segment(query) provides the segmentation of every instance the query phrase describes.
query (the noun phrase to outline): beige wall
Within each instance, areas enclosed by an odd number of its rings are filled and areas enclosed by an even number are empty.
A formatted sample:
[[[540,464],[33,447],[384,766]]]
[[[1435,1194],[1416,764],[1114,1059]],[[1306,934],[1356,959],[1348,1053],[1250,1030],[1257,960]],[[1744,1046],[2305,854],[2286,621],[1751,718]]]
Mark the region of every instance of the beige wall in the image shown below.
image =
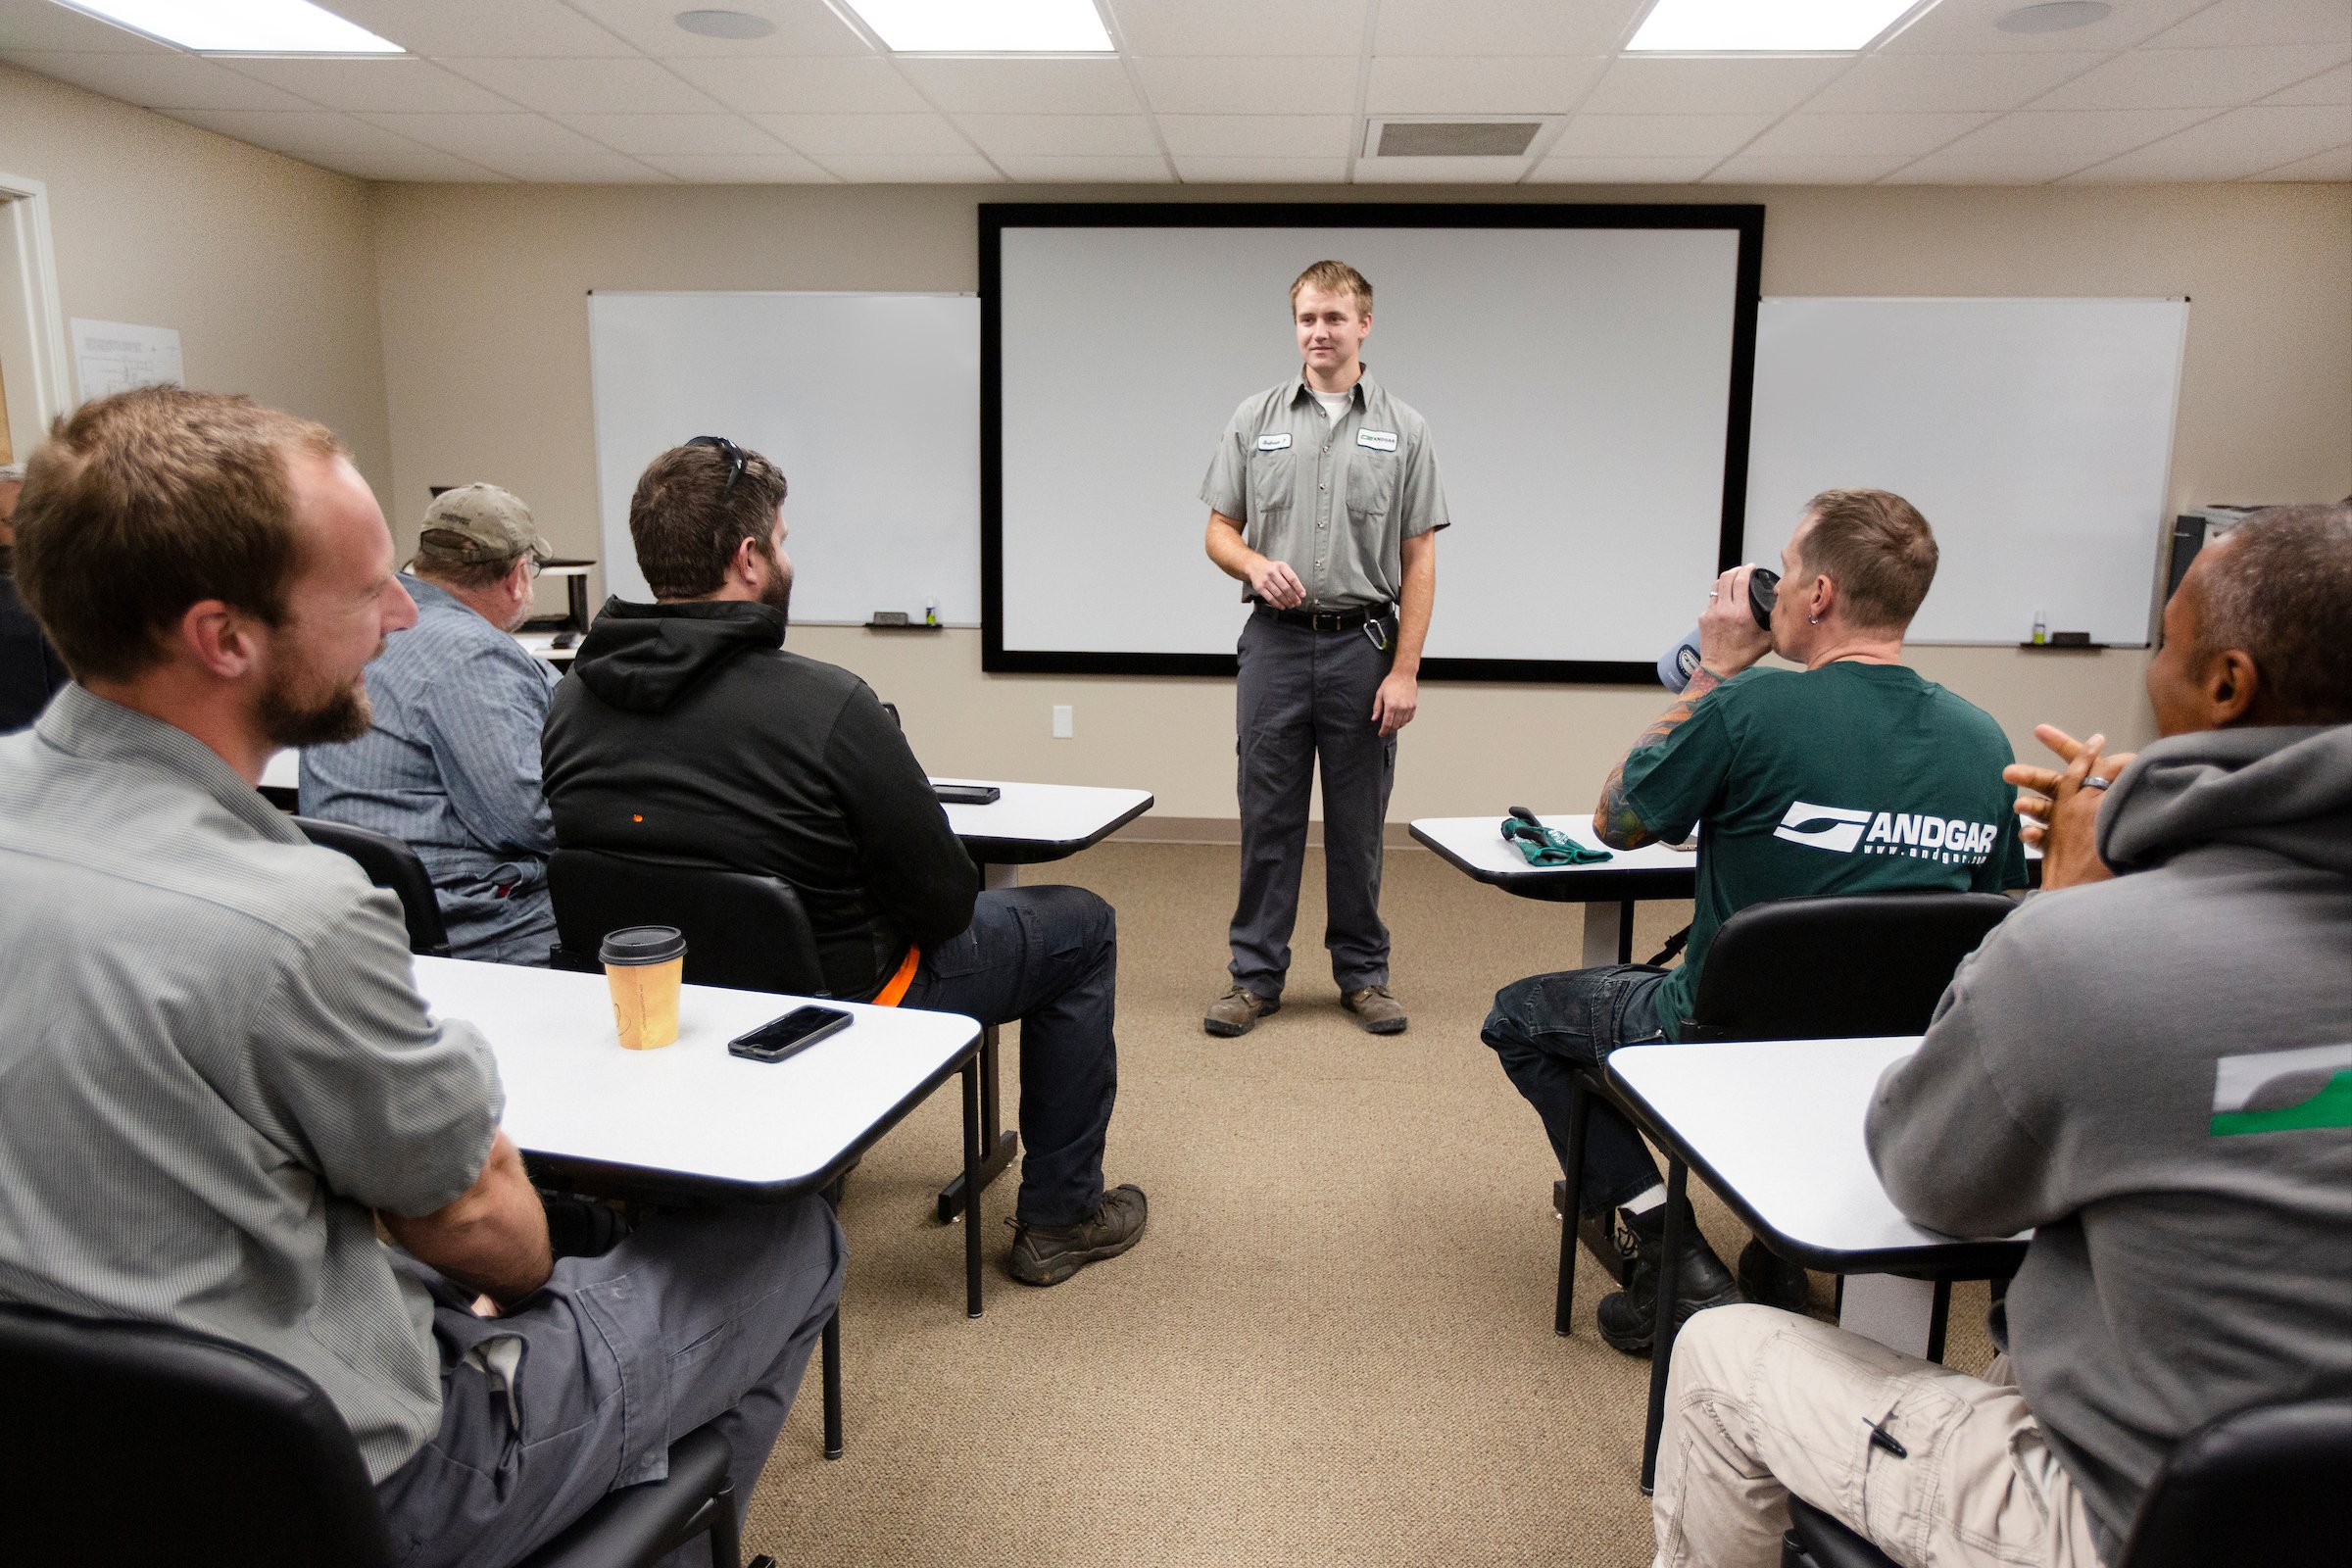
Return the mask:
[[[173,327],[180,332],[188,385],[240,392],[321,420],[342,433],[370,481],[383,487],[391,472],[368,200],[366,184],[8,66],[0,65],[0,171],[46,184],[63,316]]]
[[[409,532],[431,485],[491,478],[527,496],[560,549],[594,556],[598,546],[584,295],[591,289],[969,290],[976,287],[975,203],[1003,199],[1157,199],[1282,194],[1145,188],[1024,191],[886,187],[525,188],[381,186],[373,192],[393,454],[387,512]],[[1709,189],[1690,199],[1767,202],[1764,290],[1770,294],[2192,296],[2194,302],[2171,492],[2175,502],[2334,499],[2352,486],[2352,188],[2277,185],[2080,189]],[[793,647],[857,669],[902,707],[917,749],[934,771],[1150,786],[1166,817],[1233,816],[1231,692],[1225,681],[982,676],[977,632],[895,639],[844,627],[795,629]],[[1487,810],[1517,802],[1544,810],[1588,803],[1624,746],[1664,702],[1658,689],[1430,685],[1400,756],[1393,817]],[[1993,711],[2022,749],[2038,718],[2138,744],[2151,732],[2139,682],[2145,654],[2031,655],[2003,649],[1921,649],[1918,666]],[[1076,738],[1049,739],[1050,707],[1075,706]],[[1516,189],[1516,199],[1625,198],[1627,193]],[[1471,613],[1440,591],[1439,615]],[[1494,199],[1485,190],[1411,194]]]

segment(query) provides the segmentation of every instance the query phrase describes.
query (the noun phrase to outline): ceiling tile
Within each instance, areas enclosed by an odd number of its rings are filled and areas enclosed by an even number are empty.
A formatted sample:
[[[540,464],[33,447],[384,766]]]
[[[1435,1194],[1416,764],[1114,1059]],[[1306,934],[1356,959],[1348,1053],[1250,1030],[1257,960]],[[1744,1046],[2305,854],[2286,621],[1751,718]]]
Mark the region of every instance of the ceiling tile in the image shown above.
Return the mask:
[[[999,183],[1004,177],[989,162],[976,154],[956,155],[828,155],[819,161],[841,178],[855,182],[942,183]]]
[[[672,184],[672,178],[640,162],[613,153],[602,152],[591,154],[515,154],[483,162],[516,179],[535,184]]]
[[[1294,112],[1353,114],[1360,62],[1353,56],[1338,58],[1300,57],[1265,58],[1241,56],[1161,58],[1138,60],[1137,68],[1152,109],[1166,113],[1247,113],[1278,108]]]
[[[1859,115],[1801,112],[1775,124],[1741,153],[1741,158],[1770,157],[1895,158],[1905,161],[1936,149],[1992,119],[1988,114],[1902,114]]]
[[[1427,156],[1423,157],[1360,158],[1355,162],[1353,178],[1357,184],[1515,184],[1530,167],[1526,158]]]
[[[820,0],[710,0],[717,8],[758,15],[775,24],[775,30],[764,38],[746,40],[712,38],[688,32],[676,25],[674,19],[679,12],[696,8],[698,0],[568,0],[574,8],[649,55],[659,58],[695,57],[739,59],[813,55],[871,55],[867,43]]]
[[[2050,51],[1991,54],[1881,54],[1862,58],[1804,106],[1808,111],[1887,112],[2000,111],[2018,108],[2110,57],[2101,53]]]
[[[935,107],[950,113],[1134,114],[1144,110],[1133,88],[1123,63],[1115,59],[996,59],[900,58],[899,69]]]
[[[1737,150],[1772,122],[1771,115],[1579,115],[1573,119],[1552,150],[1553,157],[1597,158],[1723,157]]]
[[[281,110],[294,111],[315,109],[308,100],[237,74],[213,61],[182,53],[58,53],[10,50],[2,57],[21,67],[132,104],[159,109]]]
[[[2221,108],[2244,105],[2310,75],[2328,63],[2308,45],[2273,45],[2238,48],[2193,49],[2139,49],[2117,57],[2035,101],[2034,109]]]
[[[328,9],[416,54],[429,56],[521,56],[565,57],[621,56],[632,53],[628,44],[559,0],[328,0]]]
[[[1107,0],[1117,38],[1126,52],[1136,56],[1355,56],[1361,54],[1368,0],[1283,0],[1278,16],[1270,16],[1265,0]]]
[[[70,52],[114,52],[163,55],[178,53],[165,44],[45,0],[0,0],[0,52],[26,50]]]
[[[632,155],[776,155],[785,151],[771,135],[740,117],[721,113],[709,115],[632,114],[568,115],[556,117],[562,122],[615,151]]]
[[[1482,57],[1406,56],[1378,58],[1372,62],[1365,108],[1368,114],[1424,115],[1563,114],[1576,110],[1609,67],[1608,58],[1564,56]]]
[[[989,156],[1158,156],[1149,121],[1142,116],[1037,115],[970,115],[959,117],[959,126]]]
[[[877,58],[765,57],[741,59],[680,58],[672,62],[672,69],[724,105],[737,111],[776,113],[877,113],[921,111],[929,107],[888,62]]]
[[[519,158],[556,160],[575,156],[591,161],[612,155],[596,141],[541,116],[520,113],[505,115],[371,113],[359,117],[369,123],[459,156],[503,168],[502,161]]]
[[[2352,141],[2352,120],[2331,106],[2259,107],[2234,110],[2082,172],[2072,182],[2211,181],[2235,179],[2309,157]]]
[[[2198,110],[2152,110],[2148,111],[2023,111],[2000,118],[1890,177],[1901,182],[1961,183],[2030,183],[2056,179],[2184,127],[2205,116]]]
[[[1772,155],[1744,152],[1723,163],[1705,178],[1707,183],[1828,185],[1872,183],[1912,162],[1910,155],[1840,156]]]
[[[348,153],[309,160],[324,168],[371,181],[496,184],[513,182],[512,177],[431,149],[411,145],[396,152]]]
[[[2352,181],[2352,143],[2296,163],[2266,171],[2248,177],[2262,181],[2313,181],[2343,182]]]
[[[2352,8],[2339,0],[2223,0],[2153,39],[2162,48],[2217,47],[2270,44],[2307,44],[2352,49]]]
[[[717,112],[722,106],[655,62],[640,58],[485,58],[445,61],[446,67],[526,108],[543,113],[592,113],[624,110],[633,113],[679,113]]]
[[[970,142],[943,117],[931,114],[892,114],[888,115],[754,115],[750,119],[799,151],[820,157],[832,154],[882,155],[969,155]]]
[[[2062,31],[2030,33],[2004,32],[1995,25],[1999,19],[2031,0],[1941,0],[1881,48],[1886,54],[1933,53],[2116,51],[2140,43],[2209,4],[2213,0],[2121,0],[2104,19],[2088,25]]]
[[[2272,105],[2352,105],[2352,64],[2327,72],[2268,97],[2262,102]]]
[[[1631,34],[1635,21],[1652,0],[1481,0],[1471,5],[1458,0],[1382,0],[1374,42],[1374,55],[1506,55],[1539,54],[1591,55],[1614,53]]]
[[[1016,181],[1037,182],[1152,183],[1173,181],[1174,177],[1165,162],[1157,157],[1006,156],[996,160],[1008,177]]]
[[[1269,115],[1199,116],[1159,116],[1158,125],[1171,154],[1230,157],[1345,157],[1351,148],[1354,122],[1347,116]]]
[[[298,112],[174,111],[173,118],[250,144],[323,164],[335,159],[361,155],[398,157],[428,151],[410,139],[348,115],[312,109]]]
[[[780,152],[755,155],[650,155],[641,161],[679,179],[700,183],[833,183],[835,177],[811,162],[789,153]]]
[[[1609,68],[1583,106],[1584,113],[1618,114],[1782,114],[1810,97],[1853,63],[1848,57],[1791,59],[1757,59],[1620,58]]]
[[[318,59],[237,57],[221,62],[242,74],[289,91],[326,108],[352,112],[487,114],[516,111],[520,107],[427,61],[399,57]]]
[[[1693,183],[1703,177],[1719,161],[1711,157],[1554,157],[1540,163],[1529,176],[1529,183],[1613,184],[1618,183]]]
[[[1337,183],[1345,180],[1348,166],[1346,158],[1266,158],[1177,155],[1174,160],[1181,178],[1192,183]]]

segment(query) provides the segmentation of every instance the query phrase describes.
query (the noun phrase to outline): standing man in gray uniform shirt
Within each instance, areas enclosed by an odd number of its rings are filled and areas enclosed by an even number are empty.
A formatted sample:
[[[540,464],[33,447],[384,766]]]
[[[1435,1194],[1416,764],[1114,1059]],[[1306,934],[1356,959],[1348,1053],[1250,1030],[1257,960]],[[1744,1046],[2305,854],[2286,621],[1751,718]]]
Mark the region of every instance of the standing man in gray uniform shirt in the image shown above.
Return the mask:
[[[1402,1032],[1407,1014],[1389,990],[1389,934],[1378,913],[1384,828],[1399,730],[1416,714],[1418,670],[1436,591],[1436,531],[1449,524],[1427,422],[1370,376],[1359,354],[1372,322],[1372,285],[1348,264],[1322,260],[1304,270],[1291,288],[1301,372],[1241,404],[1220,439],[1200,494],[1210,508],[1205,551],[1255,606],[1239,641],[1238,743],[1242,859],[1240,895],[1231,929],[1231,984],[1203,1018],[1209,1035],[1238,1037],[1281,1004],[1304,855],[1312,770],[1320,760],[1325,813],[1327,945],[1344,1004],[1374,1034]]]

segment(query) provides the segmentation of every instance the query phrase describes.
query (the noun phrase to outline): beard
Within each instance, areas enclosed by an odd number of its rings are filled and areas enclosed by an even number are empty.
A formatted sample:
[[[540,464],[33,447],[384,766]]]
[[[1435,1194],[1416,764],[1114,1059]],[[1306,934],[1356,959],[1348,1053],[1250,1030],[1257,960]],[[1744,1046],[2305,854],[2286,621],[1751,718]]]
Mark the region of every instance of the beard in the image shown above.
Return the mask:
[[[372,722],[372,707],[362,676],[356,675],[344,685],[318,690],[305,678],[306,671],[273,672],[257,699],[257,718],[267,739],[276,747],[295,748],[350,742],[367,734]]]
[[[760,591],[760,604],[778,610],[789,622],[789,606],[793,584],[793,576],[790,566],[771,552],[768,557],[771,569],[768,579]]]

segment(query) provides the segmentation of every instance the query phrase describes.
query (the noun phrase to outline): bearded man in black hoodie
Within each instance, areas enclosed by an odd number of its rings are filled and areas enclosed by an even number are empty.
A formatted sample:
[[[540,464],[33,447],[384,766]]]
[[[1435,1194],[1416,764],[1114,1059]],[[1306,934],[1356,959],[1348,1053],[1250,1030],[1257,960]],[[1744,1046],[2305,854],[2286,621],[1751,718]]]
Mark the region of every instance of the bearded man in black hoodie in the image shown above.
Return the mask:
[[[1023,1284],[1052,1285],[1136,1245],[1146,1225],[1146,1196],[1132,1184],[1104,1191],[1102,1157],[1115,1093],[1115,928],[1112,908],[1093,893],[1063,886],[986,891],[893,717],[858,676],[783,650],[793,567],[784,551],[786,478],[760,455],[710,436],[660,454],[640,477],[628,517],[638,562],[657,603],[607,602],[554,698],[543,740],[543,776],[558,844],[772,875],[794,887],[809,914],[829,991],[836,997],[964,1013],[993,1024],[1020,1020],[1020,1130],[1025,1150],[1010,1271]]]

